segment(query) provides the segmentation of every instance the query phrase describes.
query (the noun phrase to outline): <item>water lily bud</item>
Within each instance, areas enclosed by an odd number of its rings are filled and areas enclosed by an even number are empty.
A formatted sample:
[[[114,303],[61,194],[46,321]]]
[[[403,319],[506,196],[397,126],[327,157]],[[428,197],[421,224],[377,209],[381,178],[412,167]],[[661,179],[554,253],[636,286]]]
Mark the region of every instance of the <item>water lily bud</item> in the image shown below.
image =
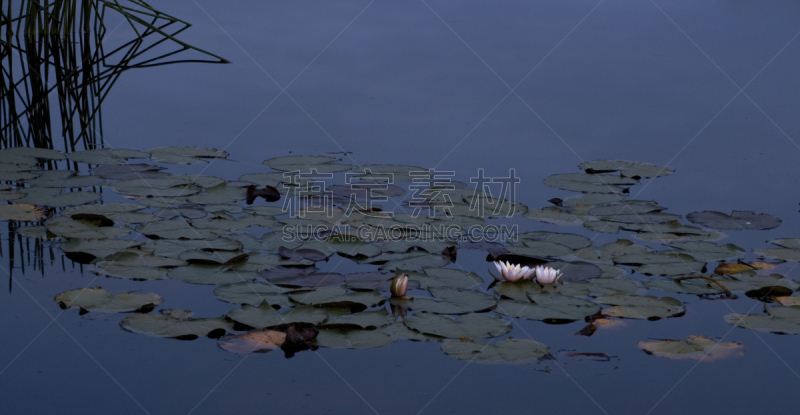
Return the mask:
[[[535,270],[536,277],[536,281],[540,284],[545,285],[554,283],[563,276],[561,271],[555,269],[551,267],[537,266]]]
[[[401,274],[393,278],[390,288],[391,293],[393,297],[405,297],[407,292],[408,284],[408,276],[405,274]]]

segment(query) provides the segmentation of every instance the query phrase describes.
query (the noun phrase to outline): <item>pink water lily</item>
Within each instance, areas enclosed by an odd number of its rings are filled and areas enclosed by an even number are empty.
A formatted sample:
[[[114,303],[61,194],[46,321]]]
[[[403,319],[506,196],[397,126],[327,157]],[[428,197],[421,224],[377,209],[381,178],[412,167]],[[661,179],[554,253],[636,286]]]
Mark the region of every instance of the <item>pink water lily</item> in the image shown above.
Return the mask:
[[[526,266],[523,267],[518,264],[511,264],[510,262],[496,261],[494,263],[504,280],[512,282],[532,279],[531,278],[535,270]],[[503,280],[495,277],[499,281]]]

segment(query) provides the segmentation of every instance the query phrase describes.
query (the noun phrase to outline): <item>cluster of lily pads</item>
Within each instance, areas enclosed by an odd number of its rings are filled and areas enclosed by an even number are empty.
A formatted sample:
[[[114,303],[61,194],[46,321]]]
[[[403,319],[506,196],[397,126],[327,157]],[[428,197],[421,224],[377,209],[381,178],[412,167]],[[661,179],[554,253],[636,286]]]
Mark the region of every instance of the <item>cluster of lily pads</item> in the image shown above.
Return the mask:
[[[47,149],[15,148],[0,151],[0,179],[7,183],[0,192],[0,219],[25,222],[20,234],[58,244],[68,259],[88,266],[97,275],[134,281],[171,279],[193,284],[215,285],[214,296],[233,305],[224,316],[195,318],[189,310],[160,309],[165,300],[153,293],[112,293],[98,287],[65,291],[55,299],[64,308],[75,307],[84,312],[130,312],[120,323],[125,330],[157,337],[192,339],[205,336],[217,339],[223,349],[242,354],[283,348],[287,355],[306,348],[378,348],[400,340],[441,342],[444,354],[475,362],[515,362],[537,360],[549,355],[549,347],[538,342],[507,337],[516,318],[555,324],[585,322],[576,334],[591,335],[598,329],[622,326],[625,319],[653,320],[683,316],[687,305],[666,293],[692,294],[706,298],[733,299],[741,292],[765,302],[764,313],[725,315],[725,322],[749,329],[780,333],[800,333],[800,297],[793,295],[799,284],[771,271],[786,261],[800,261],[800,239],[771,240],[775,247],[748,252],[734,245],[717,243],[727,236],[721,230],[769,229],[781,225],[777,217],[749,212],[693,212],[685,217],[692,225],[653,201],[629,199],[630,189],[642,180],[672,174],[672,168],[625,161],[601,160],[580,164],[581,173],[556,174],[544,180],[545,185],[579,193],[571,197],[550,200],[551,205],[537,210],[455,181],[446,186],[432,181],[411,206],[405,185],[431,172],[416,166],[377,165],[353,166],[331,156],[288,156],[264,161],[269,171],[244,175],[233,181],[207,176],[172,175],[157,163],[193,164],[228,155],[214,149],[171,147],[146,152],[108,149],[63,153]],[[519,223],[527,219],[565,226],[582,226],[597,233],[627,236],[598,246],[590,238],[570,232],[524,231],[505,241],[465,241],[462,237],[502,216]],[[659,356],[710,360],[739,353],[738,345],[694,335],[688,339],[638,343],[644,351]],[[540,267],[551,279],[509,278],[494,282],[483,270],[461,270],[458,252],[479,250],[509,267]],[[339,273],[317,269],[336,254],[363,271]],[[104,203],[102,190],[111,188],[130,203]],[[321,189],[312,174],[329,174],[340,182]],[[362,202],[376,194],[387,197],[384,205],[363,207]],[[430,215],[393,212],[401,208],[430,207]],[[427,233],[438,226],[448,226],[447,238]],[[407,275],[400,288],[396,275]],[[53,168],[66,162],[70,169]]]

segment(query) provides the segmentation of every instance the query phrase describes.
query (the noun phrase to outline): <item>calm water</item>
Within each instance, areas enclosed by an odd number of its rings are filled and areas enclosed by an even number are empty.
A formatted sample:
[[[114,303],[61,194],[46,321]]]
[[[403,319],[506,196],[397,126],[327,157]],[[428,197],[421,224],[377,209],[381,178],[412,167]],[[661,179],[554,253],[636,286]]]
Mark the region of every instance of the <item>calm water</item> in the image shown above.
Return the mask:
[[[223,148],[238,162],[218,161],[184,170],[235,180],[240,174],[267,171],[260,161],[275,156],[349,151],[357,164],[387,163],[434,166],[466,181],[482,168],[490,175],[505,175],[513,167],[521,178],[517,200],[532,207],[546,206],[548,199],[570,194],[540,184],[551,173],[577,172],[580,161],[608,158],[667,164],[677,169],[674,174],[631,189],[636,198],[656,200],[677,215],[699,210],[753,210],[781,217],[784,225],[774,230],[730,232],[727,241],[749,249],[766,247],[769,239],[800,236],[798,212],[800,77],[800,3],[785,1],[635,1],[420,2],[192,2],[152,4],[194,25],[180,39],[226,57],[232,65],[185,64],[125,72],[103,106],[105,139],[111,147],[145,149],[171,144]],[[113,291],[159,292],[168,308],[188,308],[203,316],[221,315],[233,307],[213,298],[213,286],[197,286],[169,280],[136,283],[84,274],[58,253],[43,274],[13,269],[17,283],[0,301],[3,333],[0,384],[3,413],[103,413],[204,414],[259,411],[270,413],[585,413],[664,414],[678,412],[751,413],[768,407],[771,413],[796,413],[794,395],[800,383],[797,338],[735,329],[721,320],[726,313],[761,309],[755,300],[701,301],[692,295],[672,295],[688,303],[686,316],[653,322],[627,320],[624,329],[599,331],[592,337],[572,336],[584,323],[555,326],[517,318],[511,336],[534,339],[550,346],[557,359],[524,366],[470,364],[445,356],[436,344],[400,342],[375,350],[319,350],[284,359],[279,352],[242,358],[220,350],[211,339],[182,342],[130,334],[118,328],[119,315],[79,317],[75,311],[62,312],[52,300],[54,294],[91,283]],[[635,343],[650,338],[680,338],[699,333],[745,344],[744,358],[707,363],[661,359],[641,353]],[[615,358],[605,363],[557,356],[557,351],[603,352]],[[489,278],[482,255],[459,255],[459,265]],[[595,237],[591,231],[526,221],[527,230],[561,230]],[[109,33],[109,43],[131,38],[132,32],[123,25]],[[613,241],[618,235],[600,235],[594,244]],[[8,245],[2,249],[7,268]]]

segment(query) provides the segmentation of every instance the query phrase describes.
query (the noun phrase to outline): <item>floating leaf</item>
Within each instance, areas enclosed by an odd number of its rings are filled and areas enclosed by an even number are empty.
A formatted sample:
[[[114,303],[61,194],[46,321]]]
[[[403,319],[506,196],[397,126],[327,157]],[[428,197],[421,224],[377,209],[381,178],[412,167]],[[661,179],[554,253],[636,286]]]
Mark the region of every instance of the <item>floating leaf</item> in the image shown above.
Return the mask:
[[[688,359],[709,362],[732,357],[742,357],[744,354],[744,347],[741,343],[733,342],[723,342],[715,340],[706,336],[698,335],[690,336],[685,340],[662,340],[649,342],[639,341],[637,346],[648,354],[676,360]]]
[[[162,310],[167,314],[135,314],[127,317],[119,323],[123,329],[136,333],[149,335],[155,337],[162,337],[175,338],[183,340],[192,340],[202,336],[215,335],[220,336],[233,327],[233,323],[222,317],[216,318],[200,318],[194,319],[190,318],[191,312],[180,310]]]
[[[356,330],[332,329],[322,329],[314,342],[315,345],[328,348],[377,348],[385,346],[396,341],[390,336],[378,331]]]
[[[674,168],[645,163],[616,160],[598,160],[581,163],[578,167],[588,173],[606,173],[619,171],[622,176],[636,178],[649,178],[666,176],[674,172]]]
[[[590,301],[580,299],[552,293],[540,293],[536,294],[528,294],[530,299],[534,302],[527,302],[511,300],[500,300],[497,305],[496,311],[507,316],[524,318],[534,320],[570,320],[568,321],[580,320],[587,316],[593,315],[600,310],[600,306]]]
[[[524,363],[522,362],[541,359],[549,354],[549,347],[543,344],[531,340],[509,339],[505,339],[493,344],[478,341],[462,340],[446,340],[442,345],[442,351],[448,355],[466,361],[478,363]]]
[[[743,256],[747,251],[733,244],[719,245],[710,242],[692,241],[686,242],[673,242],[666,245],[686,252],[700,262],[708,262]]]
[[[758,230],[771,229],[779,226],[783,221],[770,215],[766,214],[760,214],[750,211],[733,211],[730,215],[720,212],[712,211],[690,212],[686,218],[692,222],[715,229],[734,230]]]
[[[156,294],[151,293],[145,294],[127,292],[123,293],[113,294],[99,287],[94,287],[90,288],[69,290],[57,295],[54,300],[64,309],[74,307],[78,307],[84,310],[88,311],[108,313],[127,312],[141,310],[145,308],[152,310],[153,307],[163,302],[163,298]]]
[[[363,310],[367,308],[377,306],[384,303],[387,299],[382,295],[374,291],[347,293],[347,288],[340,286],[326,286],[317,288],[313,291],[301,292],[296,292],[289,295],[292,300],[299,303],[323,307],[345,308],[349,308],[353,310]]]
[[[254,353],[264,353],[279,349],[286,341],[286,333],[275,330],[261,330],[257,331],[252,331],[241,335],[227,334],[218,340],[219,347],[230,352],[244,355]]]
[[[130,228],[124,227],[102,226],[97,226],[99,222],[87,220],[75,220],[65,217],[54,217],[47,220],[45,224],[49,232],[66,238],[89,239],[110,239],[130,233]]]
[[[0,205],[0,219],[31,222],[37,222],[43,220],[47,217],[47,211],[39,207],[32,205],[19,203],[21,204],[10,204]]]
[[[425,289],[436,287],[441,287],[462,288],[464,289],[476,287],[483,283],[483,279],[475,273],[455,269],[439,268],[429,268],[424,268],[424,274],[412,272],[408,272],[410,281],[414,281],[418,282],[420,288]]]
[[[151,158],[156,161],[177,164],[189,164],[204,163],[206,158],[228,158],[228,153],[224,151],[219,151],[215,149],[208,149],[192,147],[174,147],[169,147],[157,148],[150,151]]]
[[[638,184],[637,180],[618,176],[595,174],[576,174],[571,173],[567,174],[556,174],[549,177],[543,181],[544,184],[551,187],[572,191],[591,193],[621,193],[624,189],[618,186]]]
[[[186,262],[172,258],[166,258],[149,255],[144,256],[133,253],[120,253],[112,257],[114,260],[96,264],[96,272],[99,274],[113,277],[140,280],[149,280],[166,278],[167,271],[171,268],[186,266]]]
[[[662,318],[680,315],[685,312],[685,308],[682,302],[670,297],[639,296],[620,294],[606,296],[595,299],[597,303],[610,305],[612,306],[602,310],[603,315],[615,317],[656,320]]]
[[[264,302],[257,306],[245,305],[240,308],[229,311],[227,315],[230,319],[257,329],[261,328],[276,327],[291,324],[297,324],[316,325],[321,323],[328,318],[328,313],[323,309],[314,308],[310,306],[302,306],[291,309],[282,314],[279,313],[267,303]]]
[[[758,314],[741,314],[733,313],[724,316],[725,321],[736,326],[763,332],[770,332],[782,334],[800,334],[800,306],[775,306],[766,308],[768,315]]]
[[[88,262],[77,261],[83,263],[87,263],[92,261],[97,258],[103,259],[123,251],[142,245],[143,243],[129,240],[111,239],[70,239],[61,245],[61,249],[66,253],[75,254],[84,254],[89,255]]]
[[[331,318],[319,327],[330,328],[351,329],[355,328],[360,329],[377,329],[388,325],[394,322],[394,316],[388,313],[385,308],[380,310],[357,312],[358,313],[339,315]]]
[[[512,325],[497,315],[479,314],[466,314],[453,318],[427,313],[420,313],[408,318],[403,322],[410,328],[424,334],[432,335],[447,338],[459,338],[463,336],[479,339],[484,338],[501,336],[511,331]]]
[[[116,149],[95,149],[91,150],[76,151],[71,153],[67,153],[66,156],[71,161],[97,165],[115,165],[124,164],[127,159],[134,158],[150,158],[150,154],[134,150]]]
[[[167,274],[169,278],[193,284],[207,284],[216,285],[246,282],[258,277],[257,271],[249,271],[218,265],[189,265],[170,270]]]
[[[423,298],[416,298],[409,300],[393,299],[393,303],[405,306],[416,312],[428,312],[442,314],[464,314],[492,309],[496,304],[496,300],[491,296],[480,292],[446,287],[429,288],[430,293],[437,299]]]
[[[236,304],[257,306],[266,301],[270,305],[277,305],[281,307],[290,307],[294,305],[290,302],[286,293],[292,290],[265,283],[253,282],[243,282],[241,283],[227,284],[218,286],[214,291],[216,298],[227,302]]]

